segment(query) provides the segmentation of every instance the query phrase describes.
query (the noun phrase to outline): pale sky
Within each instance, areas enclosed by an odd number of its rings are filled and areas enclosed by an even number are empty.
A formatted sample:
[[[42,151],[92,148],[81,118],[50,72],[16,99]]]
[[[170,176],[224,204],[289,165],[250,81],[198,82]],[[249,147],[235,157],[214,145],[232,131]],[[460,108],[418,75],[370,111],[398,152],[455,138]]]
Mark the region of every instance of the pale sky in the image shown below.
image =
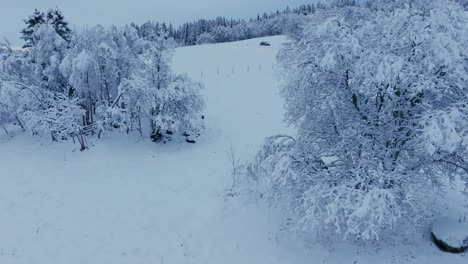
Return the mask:
[[[108,25],[112,24],[123,25],[133,22],[140,23],[150,20],[165,22],[171,22],[176,24],[201,18],[213,18],[217,16],[223,16],[237,18],[245,18],[254,17],[257,13],[270,12],[283,9],[287,6],[294,7],[302,4],[314,2],[314,0],[0,0],[0,38],[7,37],[16,47],[23,44],[19,33],[23,27],[23,20],[33,13],[34,8],[44,11],[50,8],[59,7],[71,26],[95,25],[97,24]]]

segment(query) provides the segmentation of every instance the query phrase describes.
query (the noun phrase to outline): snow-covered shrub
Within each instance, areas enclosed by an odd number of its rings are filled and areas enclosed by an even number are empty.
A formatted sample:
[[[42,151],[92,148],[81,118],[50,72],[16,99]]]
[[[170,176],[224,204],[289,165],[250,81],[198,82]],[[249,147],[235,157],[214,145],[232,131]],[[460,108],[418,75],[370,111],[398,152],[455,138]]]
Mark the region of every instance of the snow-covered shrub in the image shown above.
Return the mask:
[[[40,87],[32,85],[27,85],[13,81],[5,81],[0,84],[0,116],[3,122],[16,122],[24,129],[30,130],[37,134],[51,135],[54,141],[64,140],[80,133],[84,110],[80,107],[76,98],[70,98],[60,93],[56,93],[48,91],[42,91]]]
[[[311,18],[300,35],[292,36],[295,40],[280,52],[282,94],[286,100],[287,120],[298,128],[298,136],[290,150],[270,155],[258,164],[268,167],[260,175],[275,183],[267,185],[271,196],[293,210],[297,216],[296,223],[305,230],[323,225],[333,228],[344,235],[366,239],[378,239],[380,231],[393,227],[400,221],[407,221],[417,225],[426,214],[427,195],[439,189],[442,179],[458,176],[466,179],[468,171],[467,153],[468,133],[467,111],[468,77],[468,13],[452,0],[422,1],[407,4],[403,1],[390,1],[378,12],[368,8],[350,7],[321,11]]]
[[[278,199],[290,199],[293,193],[288,191],[288,186],[292,187],[293,182],[298,179],[297,175],[294,170],[295,159],[292,155],[292,151],[296,144],[296,140],[290,136],[284,135],[278,135],[267,138],[252,162],[247,165],[246,172],[251,182],[248,185],[256,186],[256,190],[260,195],[268,200]]]
[[[75,98],[70,98],[59,93],[53,93],[47,92],[45,96],[41,101],[37,108],[25,112],[21,114],[23,120],[24,120],[27,127],[36,133],[47,134],[51,135],[52,139],[55,141],[65,140],[81,134],[82,124],[82,119],[85,111],[78,105],[78,100]]]
[[[2,81],[0,84],[0,122],[2,125],[10,123],[18,123],[24,131],[25,128],[24,121],[21,119],[24,112],[34,108],[34,105],[30,103],[36,100],[35,96],[33,92],[29,91],[29,87],[19,87],[15,82],[10,82]]]
[[[137,123],[134,124],[133,122],[138,122],[140,116],[132,116],[131,109],[128,109],[103,105],[99,105],[96,110],[96,115],[98,118],[97,124],[100,131],[113,130],[128,133],[133,130],[137,130],[141,132],[140,128]]]
[[[4,53],[0,55],[0,122],[2,125],[9,124],[16,124],[20,126],[22,130],[26,129],[24,122],[21,117],[24,112],[33,109],[35,107],[42,96],[41,91],[34,84],[34,68],[29,61],[28,56],[23,52],[9,49]]]

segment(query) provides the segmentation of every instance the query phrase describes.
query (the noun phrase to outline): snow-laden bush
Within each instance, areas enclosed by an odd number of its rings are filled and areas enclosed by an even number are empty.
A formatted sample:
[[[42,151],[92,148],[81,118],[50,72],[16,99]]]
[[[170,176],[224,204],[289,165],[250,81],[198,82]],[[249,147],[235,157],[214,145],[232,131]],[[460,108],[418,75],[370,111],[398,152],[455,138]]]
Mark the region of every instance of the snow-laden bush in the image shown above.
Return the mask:
[[[420,0],[407,5],[404,1],[394,1],[378,12],[365,8],[349,7],[319,12],[310,20],[301,34],[292,37],[296,39],[280,52],[282,94],[286,101],[287,121],[298,128],[298,137],[285,151],[262,153],[252,167],[267,166],[256,176],[265,178],[263,186],[271,196],[296,213],[296,222],[301,228],[308,229],[320,226],[331,227],[348,237],[378,240],[380,231],[393,227],[400,221],[407,221],[417,226],[426,214],[428,195],[439,189],[444,178],[467,177],[468,171],[467,153],[468,133],[468,30],[468,14],[456,2],[447,0],[427,1]],[[267,142],[266,149],[276,145]]]
[[[37,94],[29,87],[25,86],[23,87],[13,82],[0,82],[0,124],[3,126],[10,123],[18,123],[24,131],[25,128],[24,121],[22,121],[22,116],[25,112],[35,108],[35,104],[30,103],[33,102],[37,102]]]
[[[24,130],[29,129],[35,134],[51,135],[53,141],[58,141],[70,138],[81,133],[82,123],[82,119],[84,112],[78,104],[77,98],[70,98],[62,94],[48,91],[41,91],[40,87],[32,85],[28,86],[22,83],[10,81],[0,83],[0,116],[3,122],[17,122]]]
[[[82,119],[85,111],[78,105],[76,98],[68,98],[68,97],[58,93],[50,93],[48,92],[37,107],[36,109],[29,110],[21,114],[22,119],[24,120],[27,127],[36,133],[46,134],[50,134],[54,141],[66,140],[74,136],[81,135],[82,123]]]
[[[286,135],[278,135],[267,138],[261,149],[257,154],[253,162],[249,163],[246,169],[247,174],[254,183],[263,188],[256,191],[260,191],[260,195],[270,200],[276,197],[281,197],[293,195],[294,194],[288,191],[288,186],[292,186],[294,181],[298,180],[297,174],[293,171],[294,164],[296,163],[295,159],[292,155],[292,150],[296,143],[295,139]]]

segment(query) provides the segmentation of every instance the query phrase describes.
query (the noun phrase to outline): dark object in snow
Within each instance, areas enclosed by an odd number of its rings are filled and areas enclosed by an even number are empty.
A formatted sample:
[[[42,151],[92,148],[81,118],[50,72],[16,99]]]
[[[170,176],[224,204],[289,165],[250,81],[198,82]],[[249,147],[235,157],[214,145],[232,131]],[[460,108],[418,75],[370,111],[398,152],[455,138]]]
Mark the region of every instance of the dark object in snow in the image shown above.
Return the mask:
[[[173,135],[173,132],[171,130],[167,130],[166,133],[166,134],[171,135]]]
[[[196,142],[197,141],[193,140],[187,138],[186,141],[188,143],[195,144]]]
[[[438,248],[445,252],[454,253],[462,253],[468,250],[468,246],[458,247],[453,247],[449,245],[443,241],[438,239],[432,232],[431,234],[432,238],[434,243],[436,244]]]
[[[205,118],[204,114],[203,116],[202,114],[201,119],[204,120]]]
[[[162,140],[163,136],[158,130],[155,134],[154,132],[150,137],[153,142],[160,142]]]
[[[189,134],[186,132],[185,131],[182,135],[186,137],[189,137],[191,135]]]
[[[261,41],[260,46],[271,46],[270,43],[266,42],[262,42]]]
[[[443,251],[453,253],[462,253],[468,250],[468,224],[461,221],[457,221],[453,219],[447,218],[443,218],[434,222],[431,233],[432,238],[435,244]]]

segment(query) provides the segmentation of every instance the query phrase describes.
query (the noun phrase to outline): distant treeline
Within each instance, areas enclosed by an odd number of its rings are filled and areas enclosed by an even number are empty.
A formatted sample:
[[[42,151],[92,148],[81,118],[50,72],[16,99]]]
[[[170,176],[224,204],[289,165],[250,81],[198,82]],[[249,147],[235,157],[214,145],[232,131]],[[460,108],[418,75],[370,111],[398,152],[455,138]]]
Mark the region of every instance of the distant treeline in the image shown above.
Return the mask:
[[[149,21],[141,25],[132,24],[138,31],[140,37],[148,38],[152,36],[158,35],[162,32],[166,33],[168,37],[172,38],[181,46],[188,46],[200,44],[228,42],[281,34],[297,20],[290,18],[296,16],[303,16],[315,13],[316,9],[326,9],[325,5],[319,3],[315,5],[313,4],[302,5],[293,9],[287,8],[282,11],[278,11],[268,14],[259,14],[254,18],[248,20],[236,19],[230,19],[223,17],[218,17],[214,19],[201,19],[191,22],[185,23],[177,27],[171,24]]]

